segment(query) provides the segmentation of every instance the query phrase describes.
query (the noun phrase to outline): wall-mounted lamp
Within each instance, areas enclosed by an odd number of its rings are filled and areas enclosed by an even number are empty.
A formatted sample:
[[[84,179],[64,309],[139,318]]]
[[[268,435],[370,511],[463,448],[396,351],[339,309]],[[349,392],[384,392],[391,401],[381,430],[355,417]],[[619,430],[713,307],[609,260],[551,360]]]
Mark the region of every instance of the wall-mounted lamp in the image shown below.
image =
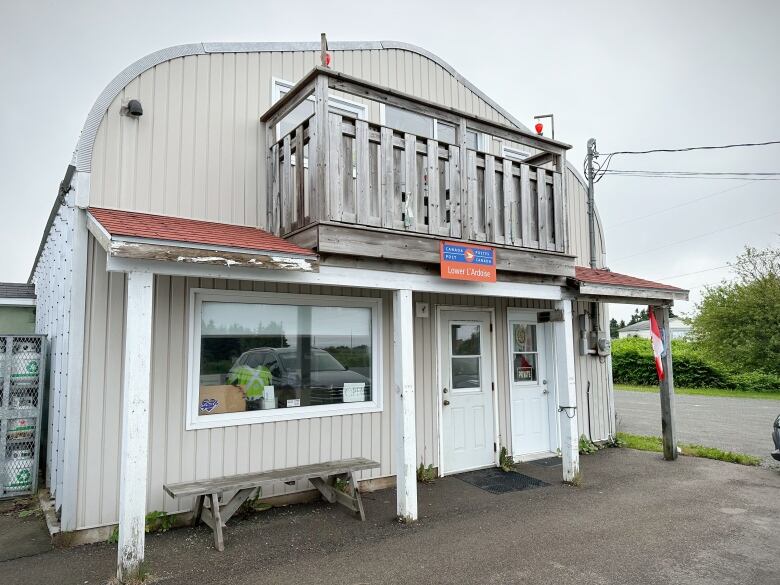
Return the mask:
[[[140,101],[136,99],[130,99],[121,109],[119,114],[124,115],[134,118],[138,118],[143,115],[143,109]]]

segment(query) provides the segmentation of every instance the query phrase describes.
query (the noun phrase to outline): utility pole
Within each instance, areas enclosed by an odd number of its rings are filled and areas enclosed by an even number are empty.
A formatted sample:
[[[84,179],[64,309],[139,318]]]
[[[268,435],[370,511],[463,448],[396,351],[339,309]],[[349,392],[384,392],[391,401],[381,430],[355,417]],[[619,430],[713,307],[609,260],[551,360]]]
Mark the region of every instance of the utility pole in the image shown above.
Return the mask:
[[[589,232],[590,264],[590,268],[596,268],[597,264],[596,255],[595,220],[594,181],[594,159],[598,157],[596,149],[596,140],[592,138],[587,141],[586,171],[588,184],[588,210]]]

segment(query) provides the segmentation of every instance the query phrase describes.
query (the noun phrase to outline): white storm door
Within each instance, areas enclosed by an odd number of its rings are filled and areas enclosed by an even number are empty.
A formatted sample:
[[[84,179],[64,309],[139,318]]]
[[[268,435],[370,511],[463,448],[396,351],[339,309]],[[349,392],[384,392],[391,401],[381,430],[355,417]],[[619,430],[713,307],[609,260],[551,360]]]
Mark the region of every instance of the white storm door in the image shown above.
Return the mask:
[[[550,434],[549,400],[550,394],[546,377],[544,328],[536,323],[509,319],[510,375],[511,387],[510,391],[512,446],[513,456],[527,456],[533,454],[549,453],[551,449]]]
[[[491,314],[486,312],[454,311],[441,311],[440,347],[442,418],[442,448],[443,470],[446,474],[495,465],[494,442],[494,433],[492,359],[491,336],[490,332]]]

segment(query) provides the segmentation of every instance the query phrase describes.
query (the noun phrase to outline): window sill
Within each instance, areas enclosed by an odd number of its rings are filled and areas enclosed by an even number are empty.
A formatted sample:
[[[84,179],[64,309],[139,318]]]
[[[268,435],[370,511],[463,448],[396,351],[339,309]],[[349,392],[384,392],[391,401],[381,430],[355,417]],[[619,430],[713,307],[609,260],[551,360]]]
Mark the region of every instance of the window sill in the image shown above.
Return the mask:
[[[185,430],[190,431],[195,430],[270,423],[282,421],[298,420],[360,414],[377,413],[382,412],[382,408],[375,402],[365,402],[353,405],[336,404],[327,406],[264,410],[217,414],[213,415],[191,415],[187,421]]]

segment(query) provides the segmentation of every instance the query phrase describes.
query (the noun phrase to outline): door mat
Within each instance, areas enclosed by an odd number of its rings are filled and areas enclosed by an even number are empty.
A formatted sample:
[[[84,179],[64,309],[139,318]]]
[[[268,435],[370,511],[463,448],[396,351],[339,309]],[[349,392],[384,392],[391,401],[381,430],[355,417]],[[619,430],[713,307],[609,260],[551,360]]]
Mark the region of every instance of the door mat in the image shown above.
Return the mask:
[[[539,466],[544,467],[554,467],[562,464],[562,458],[555,456],[529,461],[528,463]]]
[[[505,472],[498,468],[489,468],[457,474],[453,476],[459,479],[474,486],[494,494],[501,494],[511,492],[548,486],[549,484],[545,482],[523,474],[515,472]]]

